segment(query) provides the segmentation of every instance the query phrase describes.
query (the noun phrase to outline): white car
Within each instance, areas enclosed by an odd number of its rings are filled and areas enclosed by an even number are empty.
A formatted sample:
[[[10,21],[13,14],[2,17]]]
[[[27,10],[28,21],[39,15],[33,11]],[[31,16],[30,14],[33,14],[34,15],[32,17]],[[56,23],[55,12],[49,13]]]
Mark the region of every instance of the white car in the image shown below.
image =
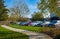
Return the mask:
[[[32,21],[31,26],[34,26],[38,24],[38,22],[33,22]]]
[[[22,22],[16,22],[16,24],[20,24]]]
[[[43,24],[43,25],[47,25],[51,23],[49,21],[45,21]]]
[[[55,26],[60,28],[60,20],[58,20],[56,24],[55,22]]]

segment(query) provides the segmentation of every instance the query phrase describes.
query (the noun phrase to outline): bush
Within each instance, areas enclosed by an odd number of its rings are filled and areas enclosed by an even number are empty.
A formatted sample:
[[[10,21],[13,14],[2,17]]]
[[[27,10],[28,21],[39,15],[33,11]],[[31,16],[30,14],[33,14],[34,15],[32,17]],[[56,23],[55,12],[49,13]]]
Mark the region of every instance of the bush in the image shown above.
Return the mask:
[[[60,29],[56,29],[52,28],[50,30],[46,29],[46,30],[42,32],[44,33],[54,38],[55,38],[55,36],[60,34]]]
[[[47,28],[42,31],[42,32],[52,37],[53,37],[53,33],[54,34],[52,29],[50,27],[49,29]]]

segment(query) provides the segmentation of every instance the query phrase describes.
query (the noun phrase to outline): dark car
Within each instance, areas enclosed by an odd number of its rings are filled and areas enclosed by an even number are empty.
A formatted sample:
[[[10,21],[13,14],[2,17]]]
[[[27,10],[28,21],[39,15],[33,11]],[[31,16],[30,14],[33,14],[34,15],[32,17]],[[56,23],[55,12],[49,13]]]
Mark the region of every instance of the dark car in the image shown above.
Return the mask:
[[[58,20],[52,20],[49,22],[54,23],[58,22],[56,21]]]
[[[28,26],[31,25],[32,22],[28,22],[24,25]]]
[[[43,23],[45,22],[41,22],[39,23],[35,26],[42,27],[43,27]]]
[[[55,24],[54,23],[50,23],[49,25],[48,23],[48,27],[55,27]]]
[[[48,27],[55,27],[55,25],[57,21],[56,20],[52,20],[48,25]]]
[[[27,22],[21,22],[21,23],[19,24],[23,26],[27,24]]]
[[[41,27],[44,25],[41,23],[40,23],[35,26]]]

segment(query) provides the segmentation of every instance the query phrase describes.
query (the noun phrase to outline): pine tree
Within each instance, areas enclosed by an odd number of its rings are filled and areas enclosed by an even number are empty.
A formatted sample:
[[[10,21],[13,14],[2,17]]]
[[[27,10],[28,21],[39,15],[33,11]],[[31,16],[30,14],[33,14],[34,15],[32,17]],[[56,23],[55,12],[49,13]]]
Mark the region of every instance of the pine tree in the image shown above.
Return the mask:
[[[7,19],[8,17],[7,12],[8,10],[4,4],[4,0],[0,0],[0,21],[3,21]]]

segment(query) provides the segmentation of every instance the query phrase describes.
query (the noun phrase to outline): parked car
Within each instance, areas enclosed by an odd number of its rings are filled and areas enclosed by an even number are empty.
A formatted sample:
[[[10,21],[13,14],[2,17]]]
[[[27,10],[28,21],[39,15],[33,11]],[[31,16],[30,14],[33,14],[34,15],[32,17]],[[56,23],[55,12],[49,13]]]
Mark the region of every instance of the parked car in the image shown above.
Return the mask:
[[[24,25],[29,26],[30,26],[32,22],[28,22]]]
[[[53,23],[49,23],[47,27],[55,27],[55,24]]]
[[[53,23],[57,23],[57,20],[52,20],[49,22]]]
[[[31,26],[35,26],[40,23],[38,22],[31,22]]]
[[[55,23],[55,27],[58,28],[60,28],[60,20],[57,20],[57,23]]]
[[[41,27],[43,27],[43,23],[45,23],[41,21],[41,22],[36,25],[36,26]]]
[[[16,22],[16,24],[20,24],[22,22]]]
[[[57,22],[57,20],[52,20],[48,25],[48,27],[55,27],[55,25]]]
[[[51,23],[49,21],[45,21],[43,24],[43,26],[49,26],[47,25]]]
[[[21,23],[19,24],[23,26],[27,24],[27,22],[21,22]]]

